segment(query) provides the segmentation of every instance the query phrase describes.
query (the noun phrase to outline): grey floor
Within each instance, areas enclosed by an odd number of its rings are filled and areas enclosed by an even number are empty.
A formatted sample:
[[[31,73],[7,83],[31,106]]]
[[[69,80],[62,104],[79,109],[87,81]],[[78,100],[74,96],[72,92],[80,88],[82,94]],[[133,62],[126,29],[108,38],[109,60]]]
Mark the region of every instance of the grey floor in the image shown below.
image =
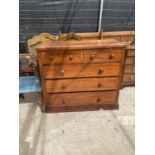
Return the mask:
[[[134,155],[134,131],[135,127],[134,116],[134,87],[123,88],[120,92],[119,101],[120,106],[119,110],[107,111],[99,110],[101,111],[78,112],[74,112],[45,114],[41,113],[38,104],[40,101],[38,95],[26,95],[26,99],[24,101],[20,101],[20,151],[20,155]]]

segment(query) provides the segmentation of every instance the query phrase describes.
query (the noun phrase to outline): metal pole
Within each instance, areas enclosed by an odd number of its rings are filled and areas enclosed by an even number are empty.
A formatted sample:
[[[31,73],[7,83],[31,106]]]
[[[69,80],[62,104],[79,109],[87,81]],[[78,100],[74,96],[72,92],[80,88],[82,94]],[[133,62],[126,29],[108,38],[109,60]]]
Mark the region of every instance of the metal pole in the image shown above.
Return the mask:
[[[98,32],[102,31],[101,30],[102,18],[103,10],[103,6],[104,0],[101,0],[100,3],[100,8],[99,19],[98,28]]]

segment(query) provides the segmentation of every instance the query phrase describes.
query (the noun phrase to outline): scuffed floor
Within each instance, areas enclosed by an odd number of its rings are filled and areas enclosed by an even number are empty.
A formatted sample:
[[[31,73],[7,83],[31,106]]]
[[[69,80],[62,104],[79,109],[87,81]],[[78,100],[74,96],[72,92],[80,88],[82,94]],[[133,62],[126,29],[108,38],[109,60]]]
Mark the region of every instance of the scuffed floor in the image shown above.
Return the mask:
[[[20,155],[134,155],[134,130],[135,126],[134,117],[134,87],[123,88],[120,92],[119,101],[120,106],[119,110],[107,111],[99,110],[101,111],[79,112],[73,112],[45,114],[41,113],[38,104],[40,101],[38,95],[35,94],[31,95],[25,95],[26,99],[24,101],[20,101]]]

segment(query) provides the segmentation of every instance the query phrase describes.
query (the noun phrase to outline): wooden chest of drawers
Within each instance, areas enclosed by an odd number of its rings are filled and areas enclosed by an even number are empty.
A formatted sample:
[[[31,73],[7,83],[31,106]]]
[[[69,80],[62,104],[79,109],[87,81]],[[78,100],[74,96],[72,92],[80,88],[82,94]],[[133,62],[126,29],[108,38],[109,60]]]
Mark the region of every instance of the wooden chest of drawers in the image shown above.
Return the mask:
[[[38,53],[38,62],[41,79],[42,86],[43,90],[43,111],[48,112],[77,111],[86,110],[96,110],[101,108],[106,109],[113,109],[118,108],[118,97],[123,70],[125,54],[126,45],[112,40],[87,40],[83,41],[62,41],[58,42],[44,43],[37,49]]]

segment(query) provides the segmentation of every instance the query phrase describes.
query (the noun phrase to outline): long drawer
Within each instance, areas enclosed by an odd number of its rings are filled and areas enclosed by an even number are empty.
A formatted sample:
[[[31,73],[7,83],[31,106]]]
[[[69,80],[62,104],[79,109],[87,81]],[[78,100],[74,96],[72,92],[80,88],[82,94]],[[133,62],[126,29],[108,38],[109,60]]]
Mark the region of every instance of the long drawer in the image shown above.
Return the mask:
[[[118,89],[118,79],[117,77],[113,77],[111,78],[85,78],[73,79],[69,79],[51,80],[46,80],[45,83],[45,89],[47,93],[51,93],[66,92],[72,92],[89,91],[95,91],[110,90],[114,90]]]
[[[87,64],[71,65],[47,66],[43,66],[43,75],[45,79],[60,78],[72,78],[77,77],[75,78],[84,77],[95,77],[118,76],[120,73],[120,63],[108,63],[104,64]]]
[[[55,94],[48,94],[47,97],[47,107],[57,107],[74,106],[82,106],[97,105],[101,105],[105,104],[108,105],[113,104],[117,104],[116,99],[117,101],[117,91],[109,91],[105,92],[89,92],[77,93],[73,93]]]

